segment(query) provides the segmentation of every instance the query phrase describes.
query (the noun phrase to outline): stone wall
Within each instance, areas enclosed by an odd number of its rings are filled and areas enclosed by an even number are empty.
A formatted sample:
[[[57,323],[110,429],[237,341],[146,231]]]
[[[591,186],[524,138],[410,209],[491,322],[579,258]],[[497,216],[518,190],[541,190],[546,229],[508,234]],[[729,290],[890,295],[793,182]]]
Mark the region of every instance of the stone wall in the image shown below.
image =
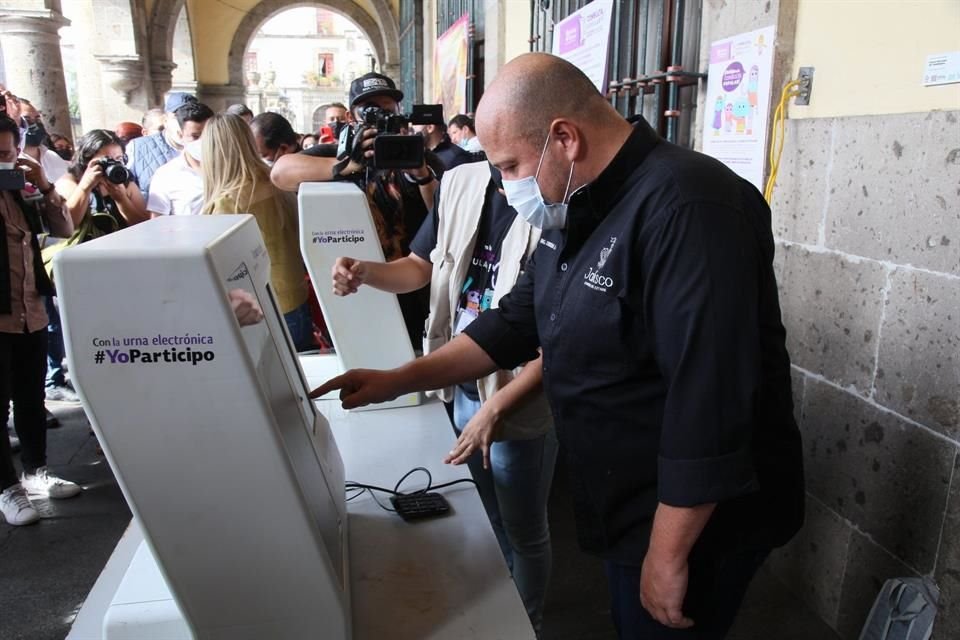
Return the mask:
[[[804,437],[808,498],[807,524],[799,537],[772,558],[774,570],[845,638],[856,639],[883,580],[896,576],[932,576],[942,591],[942,604],[934,639],[960,638],[960,539],[960,401],[960,112],[927,112],[910,114],[794,120],[788,122],[786,150],[772,204],[782,310],[792,362],[796,412]]]

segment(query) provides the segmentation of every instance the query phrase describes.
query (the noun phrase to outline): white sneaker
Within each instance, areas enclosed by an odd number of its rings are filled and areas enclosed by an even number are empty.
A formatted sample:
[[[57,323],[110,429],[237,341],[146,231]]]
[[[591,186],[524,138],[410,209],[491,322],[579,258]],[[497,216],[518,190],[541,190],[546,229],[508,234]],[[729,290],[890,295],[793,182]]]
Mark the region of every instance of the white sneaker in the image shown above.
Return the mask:
[[[63,499],[73,497],[80,493],[81,489],[77,484],[60,478],[49,472],[47,467],[41,467],[31,474],[25,473],[21,475],[21,484],[29,494],[41,497],[47,497],[51,499]]]
[[[0,493],[0,512],[2,512],[8,524],[16,526],[27,525],[37,522],[40,518],[39,514],[33,506],[29,499],[25,490],[20,484],[15,484]]]
[[[79,397],[73,388],[68,385],[56,386],[46,387],[45,392],[46,401],[73,404],[80,404]]]

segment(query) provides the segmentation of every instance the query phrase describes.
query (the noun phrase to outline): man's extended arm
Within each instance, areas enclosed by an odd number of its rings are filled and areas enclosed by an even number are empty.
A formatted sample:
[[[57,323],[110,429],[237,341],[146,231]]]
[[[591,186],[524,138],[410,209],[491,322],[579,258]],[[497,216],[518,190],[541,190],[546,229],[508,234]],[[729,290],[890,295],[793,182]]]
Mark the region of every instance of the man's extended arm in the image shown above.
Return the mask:
[[[317,398],[339,388],[343,407],[347,409],[389,401],[407,393],[442,388],[468,381],[476,380],[497,370],[497,366],[487,353],[468,336],[462,334],[434,352],[395,369],[386,371],[362,370],[353,370],[330,380],[310,393],[310,398]]]
[[[284,155],[277,160],[271,171],[270,177],[275,186],[282,190],[296,192],[302,182],[321,182],[332,181],[334,177],[332,171],[337,162],[336,158],[318,157],[297,153]]]

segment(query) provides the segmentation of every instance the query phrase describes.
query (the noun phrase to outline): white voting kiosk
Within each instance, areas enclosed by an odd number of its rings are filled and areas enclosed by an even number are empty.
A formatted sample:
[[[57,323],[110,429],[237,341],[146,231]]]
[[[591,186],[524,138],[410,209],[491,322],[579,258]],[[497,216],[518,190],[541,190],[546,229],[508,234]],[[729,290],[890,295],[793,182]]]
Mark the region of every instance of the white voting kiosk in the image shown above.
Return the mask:
[[[269,283],[270,263],[254,217],[246,216],[164,217],[61,252],[55,263],[64,334],[72,375],[88,416],[145,539],[102,622],[106,640],[164,638],[259,639],[268,638],[351,638],[351,613],[343,464],[328,423],[307,397],[308,388]],[[255,296],[264,312],[264,322],[241,328],[230,302],[239,289]],[[165,585],[148,573],[159,569]]]
[[[331,269],[337,257],[347,256],[361,260],[383,262],[384,257],[378,235],[364,193],[353,184],[334,182],[302,184],[299,191],[300,231],[301,252],[330,331],[336,354],[304,358],[303,365],[310,378],[326,379],[350,369],[362,368],[390,369],[408,363],[415,358],[396,295],[362,286],[357,293],[344,297],[336,296],[331,289]],[[420,404],[420,394],[408,394],[390,402],[365,407],[360,410],[393,408]]]
[[[366,201],[357,187],[303,185],[305,239],[317,232],[361,230],[374,247],[346,244],[322,253],[309,250],[328,243],[304,241],[304,250],[339,356],[296,355],[269,286],[269,262],[255,222],[248,216],[160,218],[62,252],[56,267],[68,353],[82,401],[135,516],[77,615],[67,640],[187,640],[245,638],[341,640],[534,640],[534,634],[475,488],[463,483],[442,490],[452,508],[449,516],[411,524],[384,510],[372,495],[360,495],[344,505],[344,479],[390,487],[413,467],[427,467],[435,484],[468,479],[467,467],[441,463],[456,440],[442,405],[408,395],[381,411],[344,411],[337,400],[307,401],[305,392],[346,367],[396,367],[414,357],[395,297],[364,288],[359,295],[332,299],[329,271],[337,255],[382,260]],[[228,301],[237,288],[254,295],[264,310],[264,323],[240,328]],[[325,215],[356,216],[331,222]]]

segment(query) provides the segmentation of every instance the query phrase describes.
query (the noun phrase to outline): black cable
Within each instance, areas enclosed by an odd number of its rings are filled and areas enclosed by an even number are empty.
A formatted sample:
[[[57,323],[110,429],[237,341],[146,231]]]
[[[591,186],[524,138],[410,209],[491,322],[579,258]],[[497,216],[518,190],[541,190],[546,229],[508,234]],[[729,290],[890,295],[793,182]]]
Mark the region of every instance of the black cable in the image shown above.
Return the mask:
[[[412,492],[415,493],[425,493],[430,490],[432,483],[432,475],[429,470],[423,467],[417,467],[407,472],[397,483],[394,488],[394,492],[399,495],[404,495],[399,489],[403,482],[410,476],[417,471],[421,471],[427,475],[427,486],[423,489]]]
[[[471,478],[466,478],[444,483],[430,487],[433,489],[439,489],[462,483],[468,483],[472,484],[476,486],[476,482]]]
[[[477,484],[472,478],[464,478],[436,485],[432,485],[432,473],[424,467],[416,467],[404,474],[392,489],[349,481],[345,482],[345,489],[348,493],[354,491],[352,495],[347,495],[346,502],[352,501],[365,493],[369,493],[374,502],[383,510],[391,512],[397,512],[392,508],[384,506],[376,497],[375,492],[385,493],[395,497],[409,495],[424,494],[433,489],[439,489],[463,483]],[[427,487],[406,493],[399,490],[405,480],[418,471],[427,474]]]

